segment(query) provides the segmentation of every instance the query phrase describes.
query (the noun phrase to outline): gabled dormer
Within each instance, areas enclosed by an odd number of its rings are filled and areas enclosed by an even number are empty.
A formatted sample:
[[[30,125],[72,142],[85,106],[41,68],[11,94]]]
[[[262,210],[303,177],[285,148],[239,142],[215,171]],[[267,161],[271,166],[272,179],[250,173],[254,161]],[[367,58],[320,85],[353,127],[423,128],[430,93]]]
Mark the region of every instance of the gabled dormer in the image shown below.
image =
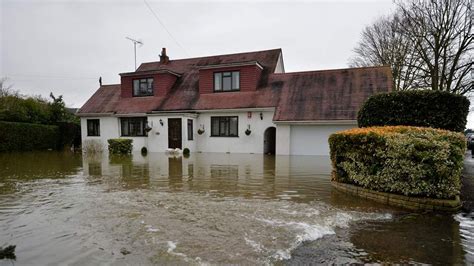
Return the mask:
[[[255,91],[260,81],[260,79],[263,68],[257,61],[250,61],[246,62],[242,62],[225,64],[212,65],[204,66],[199,68],[199,90],[201,94],[208,93],[217,93],[242,92]]]
[[[177,80],[182,75],[164,68],[158,70],[138,71],[125,73],[121,73],[121,98],[144,97],[162,97],[166,96]],[[160,56],[160,63],[164,66],[169,62],[169,58],[166,54],[166,50],[164,47]]]

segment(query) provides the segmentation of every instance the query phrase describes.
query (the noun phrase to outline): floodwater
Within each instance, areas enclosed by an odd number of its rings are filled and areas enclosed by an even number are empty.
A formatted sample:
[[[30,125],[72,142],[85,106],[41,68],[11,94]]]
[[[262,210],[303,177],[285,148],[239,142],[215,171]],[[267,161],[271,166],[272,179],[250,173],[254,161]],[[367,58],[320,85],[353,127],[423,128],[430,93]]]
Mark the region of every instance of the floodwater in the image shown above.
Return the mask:
[[[138,153],[130,157],[84,156],[78,154],[49,152],[0,154],[0,248],[11,244],[16,245],[16,261],[0,260],[0,264],[31,265],[63,264],[82,265],[112,264],[117,265],[182,264],[292,264],[373,262],[449,264],[474,264],[474,222],[472,214],[465,213],[451,214],[410,213],[343,194],[330,188],[330,158],[318,156],[272,156],[241,154],[224,154],[198,153],[186,158],[176,158],[154,152],[144,157]]]

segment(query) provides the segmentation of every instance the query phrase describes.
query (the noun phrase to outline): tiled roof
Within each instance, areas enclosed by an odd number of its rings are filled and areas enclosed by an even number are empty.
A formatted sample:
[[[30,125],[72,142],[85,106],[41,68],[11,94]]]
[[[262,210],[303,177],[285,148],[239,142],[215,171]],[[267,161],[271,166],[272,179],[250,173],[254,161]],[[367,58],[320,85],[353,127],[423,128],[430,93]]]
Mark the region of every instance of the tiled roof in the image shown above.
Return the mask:
[[[389,67],[374,67],[331,70],[273,74],[281,52],[280,49],[266,51],[176,60],[172,60],[164,66],[158,62],[144,63],[136,71],[153,71],[165,69],[182,74],[166,97],[146,97],[120,98],[120,85],[112,85],[102,86],[80,110],[78,114],[114,112],[118,114],[137,113],[145,113],[156,111],[202,110],[276,107],[274,121],[350,120],[356,119],[358,109],[365,100],[372,94],[391,90],[391,76]],[[262,76],[257,90],[253,92],[234,92],[199,94],[199,67],[212,65],[255,61],[263,66]]]
[[[274,74],[268,85],[275,87],[281,87],[281,98],[278,104],[275,115],[274,120],[281,121],[301,121],[324,120],[355,120],[359,109],[365,100],[372,95],[378,93],[391,91],[392,82],[391,77],[391,72],[389,67],[368,67],[364,68],[358,68],[318,71],[278,74]]]

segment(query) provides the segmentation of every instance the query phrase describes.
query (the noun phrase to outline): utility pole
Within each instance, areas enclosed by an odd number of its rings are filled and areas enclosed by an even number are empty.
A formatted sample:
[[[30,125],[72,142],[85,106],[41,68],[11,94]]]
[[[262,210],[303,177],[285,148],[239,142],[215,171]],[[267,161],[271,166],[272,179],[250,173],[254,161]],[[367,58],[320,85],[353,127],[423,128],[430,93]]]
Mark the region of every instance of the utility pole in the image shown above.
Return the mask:
[[[142,45],[143,45],[143,42],[138,40],[133,39],[129,37],[127,37],[125,38],[133,42],[134,46],[134,58],[135,66],[135,70],[137,69],[136,58],[136,46],[137,44]]]

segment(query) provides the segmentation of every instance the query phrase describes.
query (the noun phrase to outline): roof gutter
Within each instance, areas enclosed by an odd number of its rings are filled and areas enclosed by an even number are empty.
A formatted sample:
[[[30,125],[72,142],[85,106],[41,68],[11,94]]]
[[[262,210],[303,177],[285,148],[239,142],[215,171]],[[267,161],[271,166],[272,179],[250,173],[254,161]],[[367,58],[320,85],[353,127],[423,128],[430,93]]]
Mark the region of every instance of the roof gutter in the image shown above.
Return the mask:
[[[282,125],[286,124],[291,125],[357,125],[357,120],[303,120],[299,121],[273,121],[273,123],[278,124],[282,124]]]
[[[100,113],[80,113],[79,111],[75,113],[76,116],[83,117],[107,117],[114,116],[115,114],[114,112]]]

